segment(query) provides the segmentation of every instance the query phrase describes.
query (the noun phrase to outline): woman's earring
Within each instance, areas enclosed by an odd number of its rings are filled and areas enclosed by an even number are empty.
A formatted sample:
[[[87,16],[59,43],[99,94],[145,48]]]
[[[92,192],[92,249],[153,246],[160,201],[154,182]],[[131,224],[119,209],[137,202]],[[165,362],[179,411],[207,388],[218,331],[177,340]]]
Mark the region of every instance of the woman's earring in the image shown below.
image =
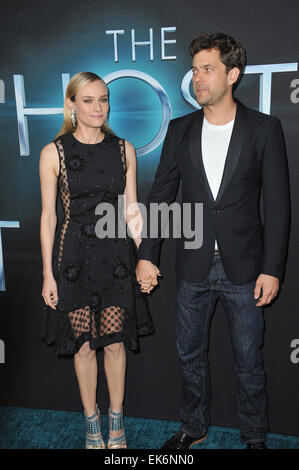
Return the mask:
[[[76,126],[76,115],[74,110],[72,110],[71,113],[71,118],[74,129]]]

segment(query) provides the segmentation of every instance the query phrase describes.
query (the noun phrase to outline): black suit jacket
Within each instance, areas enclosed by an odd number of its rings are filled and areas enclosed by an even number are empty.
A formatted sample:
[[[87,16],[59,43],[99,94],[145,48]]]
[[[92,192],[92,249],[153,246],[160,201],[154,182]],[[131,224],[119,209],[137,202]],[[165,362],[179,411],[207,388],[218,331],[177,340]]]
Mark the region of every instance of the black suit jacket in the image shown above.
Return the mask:
[[[233,284],[242,284],[254,280],[262,273],[281,278],[283,274],[287,251],[290,216],[288,167],[283,133],[279,119],[248,108],[236,100],[237,108],[235,120],[220,187],[216,200],[213,198],[204,169],[201,147],[201,133],[204,114],[202,110],[170,121],[163,147],[160,161],[147,202],[148,212],[150,202],[165,202],[169,204],[175,200],[180,181],[182,185],[182,203],[189,202],[194,207],[195,202],[203,202],[203,243],[199,249],[186,249],[184,245],[185,239],[184,234],[177,240],[176,251],[176,271],[182,278],[193,281],[201,281],[207,277],[212,265],[216,238],[225,273]],[[156,266],[159,262],[161,238],[142,238],[138,253],[138,259],[151,260]],[[263,196],[263,210],[261,218],[260,203],[261,192]],[[150,218],[147,222],[148,234]]]

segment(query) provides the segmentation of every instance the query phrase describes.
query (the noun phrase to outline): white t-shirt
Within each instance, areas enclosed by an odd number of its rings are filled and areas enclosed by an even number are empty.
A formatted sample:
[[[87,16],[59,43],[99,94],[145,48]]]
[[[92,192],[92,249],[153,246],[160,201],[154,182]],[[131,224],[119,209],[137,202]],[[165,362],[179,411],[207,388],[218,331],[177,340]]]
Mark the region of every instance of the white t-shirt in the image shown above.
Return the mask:
[[[234,119],[226,124],[224,125],[214,125],[208,122],[204,116],[204,119],[202,129],[202,152],[203,162],[206,174],[211,191],[215,201],[217,196],[220,186],[231,136],[234,123]],[[215,249],[218,249],[217,240],[215,243]]]

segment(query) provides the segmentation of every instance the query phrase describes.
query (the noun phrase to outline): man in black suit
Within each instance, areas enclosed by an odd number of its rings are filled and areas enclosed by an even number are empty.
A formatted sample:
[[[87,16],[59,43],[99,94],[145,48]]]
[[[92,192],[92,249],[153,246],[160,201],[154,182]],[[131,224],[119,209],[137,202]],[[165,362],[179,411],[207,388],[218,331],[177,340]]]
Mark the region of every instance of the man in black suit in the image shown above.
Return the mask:
[[[177,289],[177,346],[183,378],[183,385],[180,415],[182,422],[181,429],[164,444],[163,449],[184,449],[205,439],[210,420],[209,411],[211,393],[208,360],[209,327],[217,299],[222,302],[228,321],[234,353],[237,378],[237,403],[242,438],[249,448],[266,448],[265,437],[268,426],[264,366],[261,352],[264,326],[262,306],[269,304],[277,294],[284,269],[287,251],[290,213],[288,169],[283,133],[279,120],[246,107],[233,97],[233,92],[245,68],[245,49],[230,36],[220,33],[211,35],[204,33],[192,41],[191,48],[194,93],[202,109],[183,117],[172,120],[169,125],[155,179],[148,198],[148,211],[152,202],[171,204],[175,199],[180,182],[182,183],[182,202],[191,204],[194,213],[195,203],[203,202],[203,242],[200,248],[185,248],[185,235],[178,240],[176,255]],[[161,238],[143,238],[138,251],[137,278],[144,292],[150,292],[157,283],[157,278]],[[260,206],[261,193],[263,209],[261,215]]]

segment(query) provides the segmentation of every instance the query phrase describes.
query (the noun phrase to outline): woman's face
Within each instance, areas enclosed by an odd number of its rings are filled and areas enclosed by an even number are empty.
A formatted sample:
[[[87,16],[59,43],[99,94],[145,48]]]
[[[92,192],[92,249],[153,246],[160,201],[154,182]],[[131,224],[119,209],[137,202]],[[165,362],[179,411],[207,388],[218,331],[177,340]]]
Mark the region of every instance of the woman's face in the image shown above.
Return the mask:
[[[75,111],[78,125],[83,125],[88,127],[97,128],[101,127],[107,119],[109,110],[108,93],[107,87],[100,79],[82,87],[76,95],[74,103],[69,98],[68,103],[69,107]]]

